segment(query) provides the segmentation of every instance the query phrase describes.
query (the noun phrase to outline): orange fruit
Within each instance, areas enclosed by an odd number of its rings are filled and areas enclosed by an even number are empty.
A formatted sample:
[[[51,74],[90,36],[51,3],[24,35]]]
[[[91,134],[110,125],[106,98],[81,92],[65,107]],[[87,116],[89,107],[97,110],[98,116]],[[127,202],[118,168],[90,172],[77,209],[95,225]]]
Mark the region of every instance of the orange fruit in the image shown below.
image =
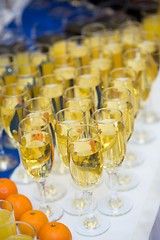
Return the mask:
[[[13,194],[17,194],[18,192],[16,185],[12,180],[5,178],[0,178],[0,200],[5,200],[9,195]]]
[[[62,223],[58,222],[52,222],[45,224],[40,231],[39,236],[39,240],[72,240],[72,235],[68,227]]]
[[[45,224],[49,222],[47,217],[42,211],[36,210],[30,210],[26,212],[20,217],[20,221],[29,223],[31,225],[35,228],[37,236],[38,238],[39,234],[39,233],[41,229]]]
[[[19,194],[13,194],[9,195],[6,199],[6,201],[10,202],[13,206],[15,218],[16,221],[19,221],[21,216],[26,212],[29,210],[32,210],[32,205],[30,201],[25,195]],[[4,202],[3,207],[5,209],[7,209],[7,205],[6,207]]]

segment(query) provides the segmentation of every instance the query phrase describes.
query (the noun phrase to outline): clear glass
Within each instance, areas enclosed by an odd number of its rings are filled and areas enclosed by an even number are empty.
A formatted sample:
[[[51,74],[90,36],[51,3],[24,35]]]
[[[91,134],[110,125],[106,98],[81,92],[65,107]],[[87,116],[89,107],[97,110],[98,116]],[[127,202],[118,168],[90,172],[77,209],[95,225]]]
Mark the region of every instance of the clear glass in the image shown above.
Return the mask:
[[[86,236],[96,236],[101,234],[108,230],[110,224],[106,218],[104,222],[101,222],[104,220],[95,215],[91,207],[92,203],[92,191],[95,186],[100,180],[103,169],[103,162],[101,142],[99,132],[97,128],[91,125],[81,124],[83,125],[78,125],[70,129],[67,134],[68,136],[68,142],[67,146],[69,167],[70,172],[73,179],[75,183],[83,189],[83,194],[85,201],[85,207],[88,211],[88,214],[78,221],[76,227],[75,225],[75,230],[80,234]]]
[[[76,57],[78,61],[79,65],[79,67],[89,65],[90,60],[89,45],[88,41],[86,41],[86,37],[81,35],[76,35],[78,36],[75,36],[68,38],[67,43],[67,53],[71,55],[72,57]]]
[[[139,114],[135,122],[135,129],[132,140],[135,144],[144,144],[150,142],[152,142],[155,138],[155,136],[145,128],[144,124],[143,113],[144,107],[149,96],[151,90],[153,79],[152,70],[150,62],[150,54],[140,49],[137,48],[126,51],[124,54],[124,65],[133,69],[134,69],[137,75],[139,88],[140,104],[140,109]]]
[[[65,80],[62,76],[51,74],[50,75],[46,75],[40,78],[38,84],[38,96],[45,97],[47,96],[52,101],[53,109],[54,107],[54,112],[56,113],[62,109],[63,109],[63,93],[65,86]],[[54,173],[57,174],[64,174],[68,173],[68,169],[66,172],[66,169],[60,158],[59,154],[57,150],[56,141],[54,141],[55,153],[54,152],[55,157],[54,162]]]
[[[29,92],[26,86],[22,84],[16,83],[12,84],[10,84],[2,87],[1,90],[0,94],[1,98],[1,115],[3,124],[5,131],[9,137],[13,145],[17,148],[19,147],[18,140],[18,125],[22,118],[22,109],[24,102],[30,98]],[[20,160],[20,165],[15,169],[11,177],[11,179],[17,183],[26,184],[32,182],[32,180],[25,171]]]
[[[36,232],[33,226],[25,222],[16,221],[16,222],[7,223],[1,226],[0,227],[0,232],[1,240],[23,240],[36,240]]]
[[[130,90],[127,88],[116,86],[115,87],[105,88],[102,93],[101,100],[101,107],[104,108],[114,108],[119,110],[122,112],[126,130],[127,142],[129,141],[132,135],[134,126],[134,111],[132,98]],[[117,177],[118,182],[117,186],[117,190],[129,190],[137,186],[138,185],[138,181],[134,174],[130,175],[130,174],[129,170],[127,175],[127,171],[125,168],[125,164],[124,164],[126,160],[125,159],[120,170]]]
[[[50,99],[43,97],[36,97],[38,98],[33,98],[28,100],[24,103],[23,110],[23,118],[27,117],[27,115],[32,114],[32,116],[43,116],[49,120],[50,125],[52,132],[52,137],[54,145],[55,146],[55,135],[54,131],[55,127],[54,113],[55,115],[54,109],[52,104],[51,99]],[[47,202],[59,199],[63,197],[65,195],[66,191],[65,187],[59,183],[58,184],[53,182],[52,184],[51,182],[48,184],[46,184],[46,191],[45,193]],[[35,198],[39,200],[40,198],[40,194],[37,194],[37,190],[35,193]]]
[[[104,163],[104,167],[109,175],[110,192],[111,191],[110,195],[101,200],[98,205],[98,208],[101,213],[110,216],[119,216],[125,214],[131,210],[132,206],[131,202],[127,198],[123,198],[122,196],[117,194],[116,186],[117,184],[117,173],[125,157],[126,149],[126,131],[124,121],[122,116],[122,112],[118,110],[110,108],[102,108],[97,110],[93,113],[92,118],[93,123],[99,130],[101,138],[103,153]]]
[[[15,221],[14,212],[13,207],[11,203],[5,200],[0,200],[0,227],[5,224],[10,223]],[[1,233],[0,235],[1,237]]]
[[[62,76],[65,80],[65,88],[72,87],[74,84],[74,72],[76,68],[77,66],[78,68],[78,59],[74,57],[69,55],[70,54],[65,54],[54,57],[51,61],[53,62],[54,69],[54,73],[56,77]]]
[[[47,215],[49,221],[55,221],[59,219],[63,215],[63,211],[61,207],[57,204],[51,203],[46,203],[45,192],[45,186],[46,180],[49,176],[51,172],[54,160],[54,149],[52,137],[52,131],[48,120],[42,116],[38,116],[34,114],[30,114],[20,122],[18,131],[19,137],[20,153],[23,165],[28,174],[32,177],[37,184],[41,194],[41,197],[39,209]]]
[[[102,85],[100,71],[98,68],[91,67],[89,66],[84,66],[86,67],[81,67],[76,69],[75,72],[75,85],[82,87],[86,87],[91,89],[92,90],[94,102],[95,108],[96,109],[100,108],[101,96],[101,91]]]
[[[64,108],[79,108],[84,112],[85,112],[86,119],[87,123],[90,123],[90,119],[93,112],[94,112],[95,108],[94,104],[92,91],[88,88],[86,88],[78,86],[74,86],[74,87],[67,88],[64,92],[63,98],[64,100]]]

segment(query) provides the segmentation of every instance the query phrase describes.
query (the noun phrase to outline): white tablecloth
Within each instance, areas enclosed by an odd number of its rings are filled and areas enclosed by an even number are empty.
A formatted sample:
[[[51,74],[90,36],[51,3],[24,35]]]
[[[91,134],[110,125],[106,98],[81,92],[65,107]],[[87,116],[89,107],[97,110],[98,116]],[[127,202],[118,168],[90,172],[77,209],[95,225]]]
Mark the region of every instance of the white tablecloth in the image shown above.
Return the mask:
[[[119,193],[131,200],[133,204],[133,209],[128,213],[122,216],[116,217],[108,217],[101,214],[100,215],[104,220],[109,218],[111,222],[111,226],[108,231],[101,235],[96,237],[92,237],[93,240],[102,240],[106,239],[113,240],[148,240],[151,232],[151,236],[150,240],[160,240],[160,223],[158,227],[157,221],[160,221],[157,215],[159,209],[160,201],[160,120],[159,122],[151,125],[145,125],[151,133],[155,135],[155,140],[151,143],[144,145],[138,146],[131,144],[135,152],[138,151],[143,155],[144,159],[144,163],[138,167],[132,168],[132,172],[136,174],[139,179],[140,183],[136,188],[129,191]],[[59,221],[67,225],[71,231],[73,236],[73,240],[85,240],[90,239],[76,233],[74,229],[74,225],[78,217],[72,216],[64,212],[63,217]],[[60,176],[56,175],[52,177],[57,182],[59,181],[65,185],[67,189],[67,193],[65,197],[57,202],[63,207],[65,203],[65,199],[73,193],[73,189],[71,185],[67,175]],[[38,208],[38,201],[35,200],[33,196],[34,192],[34,183],[26,186],[22,185],[18,185],[19,193],[24,194],[29,197],[32,202],[34,210]],[[160,78],[154,83],[152,95],[153,97],[154,109],[158,111],[160,116]],[[107,194],[109,190],[108,190],[104,181],[99,187],[95,189],[94,196],[98,201]],[[158,218],[155,224],[154,224],[156,217]]]

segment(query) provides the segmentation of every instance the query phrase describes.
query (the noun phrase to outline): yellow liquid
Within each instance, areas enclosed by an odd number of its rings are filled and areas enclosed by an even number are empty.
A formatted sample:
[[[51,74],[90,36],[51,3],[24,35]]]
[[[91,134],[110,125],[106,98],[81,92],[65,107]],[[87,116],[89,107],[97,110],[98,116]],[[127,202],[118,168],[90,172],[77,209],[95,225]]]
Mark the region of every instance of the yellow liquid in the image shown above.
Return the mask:
[[[91,60],[91,64],[90,62],[91,67],[95,68],[93,67],[95,67],[100,69],[102,81],[102,87],[104,88],[108,87],[109,82],[108,81],[108,74],[111,70],[112,66],[112,62],[111,59],[103,58],[98,58],[100,59],[95,59]]]
[[[102,104],[102,108],[112,108],[120,110],[123,114],[123,117],[125,125],[126,130],[127,140],[129,140],[133,132],[134,120],[133,106],[132,106],[131,102],[127,101],[126,102],[124,101],[113,100],[113,102],[112,99],[107,101]]]
[[[34,134],[27,134],[23,136],[20,140],[20,152],[23,165],[26,170],[31,177],[38,181],[45,178],[50,174],[52,167],[53,161],[52,163],[51,152],[52,152],[51,147],[52,146],[51,142],[51,138],[49,134],[47,133],[38,132]]]
[[[149,95],[151,89],[152,81],[152,76],[150,64],[148,67],[146,61],[144,59],[140,59],[137,54],[137,57],[133,60],[129,60],[126,62],[126,66],[129,67],[133,68],[136,71],[138,79],[140,95],[140,100],[145,101],[146,101]]]
[[[137,85],[138,83],[137,84],[136,80],[132,80],[131,78],[124,77],[126,78],[121,77],[116,79],[109,84],[112,86],[119,87],[123,87],[128,88],[131,92],[132,99],[133,101],[134,117],[136,118],[138,114],[139,110],[139,89]]]
[[[108,51],[111,51],[113,60],[113,68],[119,68],[123,66],[123,49],[121,44],[119,43],[114,42],[110,42],[110,43],[104,46],[103,52],[104,58],[105,56],[105,55],[106,50],[108,54]]]
[[[68,166],[67,149],[67,134],[68,130],[74,126],[78,125],[82,122],[77,120],[77,122],[76,123],[76,119],[79,119],[79,114],[74,113],[74,116],[72,113],[72,119],[75,119],[73,120],[63,121],[60,123],[56,124],[55,128],[56,136],[57,145],[59,153],[63,162],[64,162],[65,166]]]
[[[14,214],[10,211],[4,209],[0,209],[0,226],[7,223],[15,221],[14,216]]]
[[[100,131],[101,137],[101,141],[103,148],[104,167],[106,168],[108,173],[112,173],[117,172],[117,167],[118,169],[121,165],[123,161],[125,155],[126,149],[126,134],[124,125],[120,122],[117,123],[117,126],[111,123],[114,121],[111,119],[106,119],[104,120],[98,121],[98,126],[97,126]]]
[[[17,57],[16,61],[17,59],[17,64],[20,65],[25,64],[29,64],[30,63],[29,56],[28,52],[23,52],[25,53],[21,52],[23,53],[17,53],[16,57]]]
[[[89,60],[88,49],[86,46],[77,46],[76,48],[76,46],[71,48],[70,47],[69,52],[72,57],[76,57],[78,60],[78,66],[80,67],[85,66],[89,64]]]
[[[76,80],[76,85],[81,86],[79,87],[83,87],[90,88],[92,91],[94,100],[94,104],[97,110],[99,101],[99,97],[101,90],[101,86],[100,77],[98,76],[96,76],[92,74],[85,74],[83,75],[82,75],[78,78]]]
[[[9,222],[9,221],[4,222],[4,225],[0,225],[0,239],[3,240],[10,236],[17,234],[15,222],[14,224],[14,218],[13,220]],[[6,223],[8,224],[5,224]]]
[[[71,143],[69,147],[69,166],[72,177],[76,183],[78,185],[86,189],[90,188],[96,185],[100,179],[102,173],[103,165],[103,161],[100,143],[98,141],[94,140],[87,138],[89,139],[82,139],[76,142]]]
[[[160,15],[158,14],[156,15],[150,15],[149,17],[149,15],[143,19],[143,26],[145,31],[152,31],[158,34],[160,40]]]
[[[67,52],[66,45],[66,41],[62,40],[60,41],[58,41],[53,44],[53,46],[51,46],[50,55],[51,58],[55,56],[62,55],[62,54],[66,54]]]
[[[74,74],[75,68],[73,67],[60,67],[62,68],[58,68],[54,70],[54,74],[58,77],[58,76],[62,76],[65,80],[65,88],[68,88],[73,86],[74,84],[74,78],[75,78]]]
[[[14,235],[16,236],[11,236],[5,239],[6,240],[32,240],[34,239],[30,236],[24,235]]]
[[[52,101],[55,112],[60,111],[58,110],[62,109],[62,101],[63,89],[63,85],[61,84],[48,84],[50,85],[45,85],[41,87],[40,86],[39,92],[39,96],[46,97],[46,96],[51,99],[52,99]]]

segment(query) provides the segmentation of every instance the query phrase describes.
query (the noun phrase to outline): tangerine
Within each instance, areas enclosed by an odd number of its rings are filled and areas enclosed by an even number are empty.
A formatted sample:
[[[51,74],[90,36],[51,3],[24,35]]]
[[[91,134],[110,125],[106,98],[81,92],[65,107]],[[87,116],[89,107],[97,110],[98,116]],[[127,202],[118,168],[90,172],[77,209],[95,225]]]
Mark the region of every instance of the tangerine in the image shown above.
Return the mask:
[[[39,240],[72,240],[72,235],[68,227],[62,223],[58,222],[52,222],[45,224],[40,231],[39,236]]]
[[[18,192],[17,186],[16,185],[12,180],[5,178],[1,178],[0,181],[0,200],[5,200],[9,195],[13,194],[17,194]]]
[[[20,221],[29,223],[31,225],[35,228],[37,236],[38,237],[39,237],[39,233],[41,229],[45,224],[49,222],[47,217],[42,211],[38,210],[30,210],[26,212],[21,216]]]
[[[30,201],[25,195],[19,194],[13,194],[9,195],[6,199],[6,201],[10,202],[13,206],[15,218],[16,221],[19,221],[21,216],[27,211],[30,210],[32,210],[32,205]],[[5,203],[3,205],[4,210],[5,209],[7,209],[7,207]]]

